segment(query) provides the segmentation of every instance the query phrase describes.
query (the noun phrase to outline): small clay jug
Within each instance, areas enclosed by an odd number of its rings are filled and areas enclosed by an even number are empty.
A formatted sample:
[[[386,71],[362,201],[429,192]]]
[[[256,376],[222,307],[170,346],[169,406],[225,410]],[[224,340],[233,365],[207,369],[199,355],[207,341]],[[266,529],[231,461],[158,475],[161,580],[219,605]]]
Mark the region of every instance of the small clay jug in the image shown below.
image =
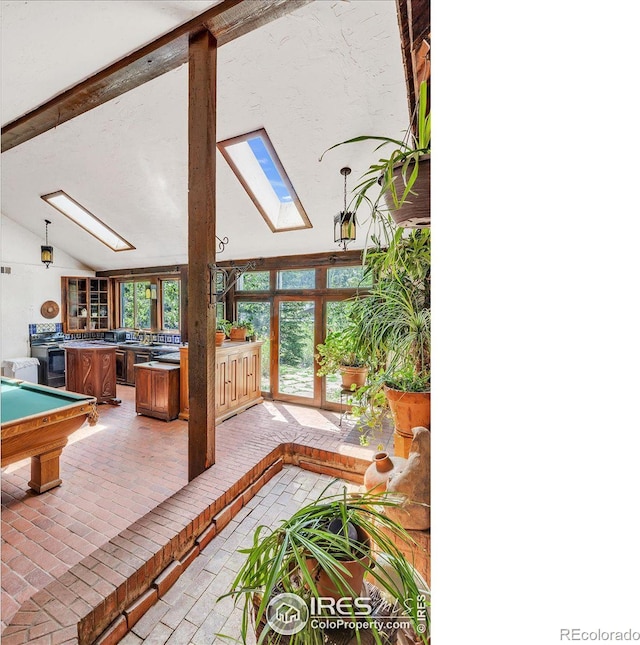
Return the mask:
[[[385,491],[388,480],[394,472],[402,468],[406,461],[405,459],[398,457],[391,457],[387,452],[379,452],[374,455],[372,463],[367,469],[364,474],[364,487],[368,492],[381,493]]]

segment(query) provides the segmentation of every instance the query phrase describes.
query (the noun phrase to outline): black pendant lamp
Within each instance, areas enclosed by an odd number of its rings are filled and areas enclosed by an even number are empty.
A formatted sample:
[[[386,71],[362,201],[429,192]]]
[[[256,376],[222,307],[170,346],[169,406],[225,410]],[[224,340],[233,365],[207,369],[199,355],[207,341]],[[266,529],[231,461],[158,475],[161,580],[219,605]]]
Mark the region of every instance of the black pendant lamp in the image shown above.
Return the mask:
[[[48,240],[48,227],[51,223],[49,220],[45,219],[45,245],[41,245],[41,260],[45,265],[47,269],[53,262],[53,247],[49,245]]]
[[[350,167],[343,167],[340,171],[344,178],[344,208],[339,214],[334,217],[334,242],[338,243],[342,248],[345,252],[349,243],[355,241],[356,237],[356,213],[347,210],[347,177],[351,172]]]

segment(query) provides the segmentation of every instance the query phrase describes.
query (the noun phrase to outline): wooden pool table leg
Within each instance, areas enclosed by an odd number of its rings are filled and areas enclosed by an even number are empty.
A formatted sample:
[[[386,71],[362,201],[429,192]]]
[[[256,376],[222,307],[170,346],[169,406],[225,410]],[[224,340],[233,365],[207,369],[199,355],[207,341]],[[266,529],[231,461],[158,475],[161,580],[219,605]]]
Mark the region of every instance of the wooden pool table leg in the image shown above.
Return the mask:
[[[60,473],[60,465],[59,458],[62,452],[62,448],[58,448],[42,454],[31,457],[31,479],[28,483],[29,487],[37,493],[43,493],[61,484]]]

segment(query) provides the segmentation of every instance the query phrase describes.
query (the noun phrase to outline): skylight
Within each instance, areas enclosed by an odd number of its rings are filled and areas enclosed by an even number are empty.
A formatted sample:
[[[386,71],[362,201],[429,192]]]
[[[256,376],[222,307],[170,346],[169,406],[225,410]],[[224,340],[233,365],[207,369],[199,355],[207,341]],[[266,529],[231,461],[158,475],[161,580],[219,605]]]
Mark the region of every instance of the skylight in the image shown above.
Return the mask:
[[[41,198],[88,232],[114,251],[134,250],[135,248],[95,216],[61,190],[53,193],[41,196]]]
[[[250,133],[222,141],[217,144],[220,151],[273,232],[280,232],[308,228],[312,226],[265,130],[261,129]]]

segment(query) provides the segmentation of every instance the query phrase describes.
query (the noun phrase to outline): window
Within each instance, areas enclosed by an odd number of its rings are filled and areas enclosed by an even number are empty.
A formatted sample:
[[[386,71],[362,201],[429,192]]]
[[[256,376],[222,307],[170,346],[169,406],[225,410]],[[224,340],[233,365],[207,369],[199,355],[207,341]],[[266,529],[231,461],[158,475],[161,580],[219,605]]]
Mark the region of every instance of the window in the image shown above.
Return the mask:
[[[236,291],[267,291],[270,287],[270,271],[250,271],[242,274],[238,279],[236,286]]]
[[[162,329],[169,331],[178,331],[180,327],[180,281],[177,279],[161,280],[162,320]]]
[[[114,251],[133,250],[133,246],[80,204],[74,200],[62,191],[52,193],[40,197],[57,210],[73,221]]]
[[[133,281],[120,283],[120,323],[122,327],[141,329],[151,329],[151,300],[146,297],[146,291],[150,286],[150,282],[148,281]]]
[[[315,279],[316,273],[314,269],[309,270],[292,270],[278,271],[277,276],[277,288],[283,290],[306,289],[311,289],[315,288]]]
[[[329,268],[327,271],[327,286],[331,289],[339,289],[365,287],[370,287],[372,284],[371,274],[364,275],[364,270],[362,266],[354,266],[350,267],[343,267]]]
[[[261,129],[253,132],[226,140],[218,143],[218,148],[261,214],[270,229],[274,232],[288,231],[313,227],[310,222],[265,130]]]

